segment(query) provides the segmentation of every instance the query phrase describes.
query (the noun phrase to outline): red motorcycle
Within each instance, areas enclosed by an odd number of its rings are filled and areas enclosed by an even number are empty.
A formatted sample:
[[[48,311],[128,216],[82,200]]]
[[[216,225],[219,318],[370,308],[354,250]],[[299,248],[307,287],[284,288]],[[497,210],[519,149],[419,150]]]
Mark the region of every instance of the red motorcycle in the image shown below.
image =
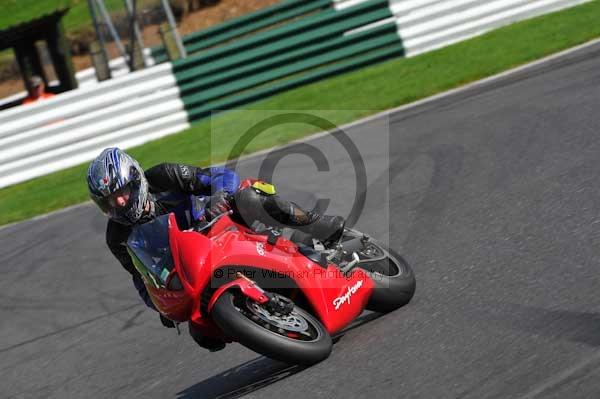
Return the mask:
[[[183,231],[179,229],[174,214],[164,215],[134,228],[128,242],[129,251],[157,310],[165,317],[177,323],[188,322],[204,336],[229,342],[235,341],[265,356],[290,363],[309,365],[325,359],[333,349],[331,335],[345,328],[366,309],[381,312],[389,312],[408,303],[415,292],[415,279],[411,268],[401,256],[359,231],[347,228],[339,242],[327,244],[315,241],[313,246],[297,243],[286,229],[267,228],[251,229],[233,221],[230,214],[224,213],[202,227]]]

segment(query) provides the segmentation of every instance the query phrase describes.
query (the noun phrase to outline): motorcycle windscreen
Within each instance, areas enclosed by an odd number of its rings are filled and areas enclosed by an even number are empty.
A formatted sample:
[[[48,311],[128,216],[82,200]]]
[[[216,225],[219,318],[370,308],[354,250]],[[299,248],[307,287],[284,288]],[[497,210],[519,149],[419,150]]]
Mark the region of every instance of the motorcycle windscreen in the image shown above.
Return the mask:
[[[132,256],[133,263],[144,279],[153,283],[156,288],[166,288],[167,281],[170,274],[174,268],[174,264],[169,242],[169,215],[165,214],[147,223],[134,227],[128,239],[127,244],[129,251]]]

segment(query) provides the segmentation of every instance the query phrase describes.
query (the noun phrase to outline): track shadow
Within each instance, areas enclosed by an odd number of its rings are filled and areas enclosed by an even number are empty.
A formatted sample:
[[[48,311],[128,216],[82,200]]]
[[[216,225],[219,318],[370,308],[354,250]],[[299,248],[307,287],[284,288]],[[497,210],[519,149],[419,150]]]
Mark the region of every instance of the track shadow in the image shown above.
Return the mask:
[[[600,347],[600,314],[596,313],[559,309],[549,309],[512,303],[480,303],[478,308],[471,310],[470,313],[480,319],[497,325],[502,328],[508,328],[518,330],[556,340],[565,340],[582,343],[594,347]]]
[[[365,311],[356,319],[349,325],[345,328],[339,332],[332,336],[334,343],[336,343],[348,332],[363,325],[381,317],[385,315],[385,314],[367,311]]]
[[[279,362],[265,357],[258,357],[239,366],[230,369],[198,383],[176,394],[178,399],[191,399],[195,398],[210,399],[231,399],[238,398],[282,380],[302,371],[308,367]],[[333,336],[335,342],[342,338],[347,332],[382,316],[382,314],[369,312],[365,312],[347,327]]]
[[[520,328],[527,331],[544,335],[550,338],[559,339],[565,339],[570,341],[583,343],[590,346],[596,347],[600,347],[600,314],[596,313],[575,311],[571,310],[551,310],[536,308],[517,307],[513,305],[514,311],[523,310],[523,317],[519,324]]]
[[[211,399],[229,399],[238,398],[295,374],[305,369],[305,367],[296,365],[292,365],[280,362],[264,357],[260,357],[216,375],[210,378],[200,382],[176,394],[178,399],[190,399],[194,398]]]

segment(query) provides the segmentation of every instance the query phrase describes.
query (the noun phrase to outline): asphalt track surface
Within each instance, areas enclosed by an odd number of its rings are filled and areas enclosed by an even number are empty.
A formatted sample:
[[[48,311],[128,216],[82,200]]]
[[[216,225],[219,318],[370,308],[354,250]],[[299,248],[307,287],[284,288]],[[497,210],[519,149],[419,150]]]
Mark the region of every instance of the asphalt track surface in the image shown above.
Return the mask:
[[[103,243],[104,219],[90,204],[0,230],[0,338],[0,397],[7,398],[215,398],[219,397],[352,398],[600,398],[600,200],[600,46],[596,45],[531,69],[348,129],[347,133],[359,149],[367,171],[367,200],[356,226],[390,242],[413,264],[419,286],[411,304],[388,315],[364,314],[362,322],[345,332],[328,360],[306,369],[271,361],[235,344],[212,355],[198,348],[187,335],[162,328],[155,313],[143,307],[127,275],[110,255]],[[273,179],[283,194],[310,206],[317,196],[330,199],[328,212],[348,213],[355,194],[354,172],[349,157],[331,135],[306,142],[326,154],[330,171],[321,173],[306,155],[287,155],[277,166]],[[256,174],[263,157],[249,159],[241,165],[248,175]]]

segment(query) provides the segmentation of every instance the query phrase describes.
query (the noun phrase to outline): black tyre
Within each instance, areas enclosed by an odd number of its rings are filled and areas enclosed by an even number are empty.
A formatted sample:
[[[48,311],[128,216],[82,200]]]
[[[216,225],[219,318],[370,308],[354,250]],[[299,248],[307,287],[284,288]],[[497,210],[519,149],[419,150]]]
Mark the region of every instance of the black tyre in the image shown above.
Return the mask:
[[[368,310],[384,313],[390,312],[403,306],[410,302],[414,294],[416,287],[416,280],[412,269],[403,257],[375,240],[370,239],[367,245],[368,250],[359,253],[360,261],[357,266],[365,271],[375,283],[375,288],[371,297],[367,305]],[[348,234],[359,238],[363,234],[354,230],[349,230]]]
[[[288,316],[284,316],[273,314],[259,304],[235,291],[229,291],[222,294],[215,304],[212,310],[212,317],[215,322],[230,338],[259,353],[274,359],[293,364],[310,365],[321,361],[328,357],[332,348],[332,339],[321,323],[309,313],[296,306]]]

